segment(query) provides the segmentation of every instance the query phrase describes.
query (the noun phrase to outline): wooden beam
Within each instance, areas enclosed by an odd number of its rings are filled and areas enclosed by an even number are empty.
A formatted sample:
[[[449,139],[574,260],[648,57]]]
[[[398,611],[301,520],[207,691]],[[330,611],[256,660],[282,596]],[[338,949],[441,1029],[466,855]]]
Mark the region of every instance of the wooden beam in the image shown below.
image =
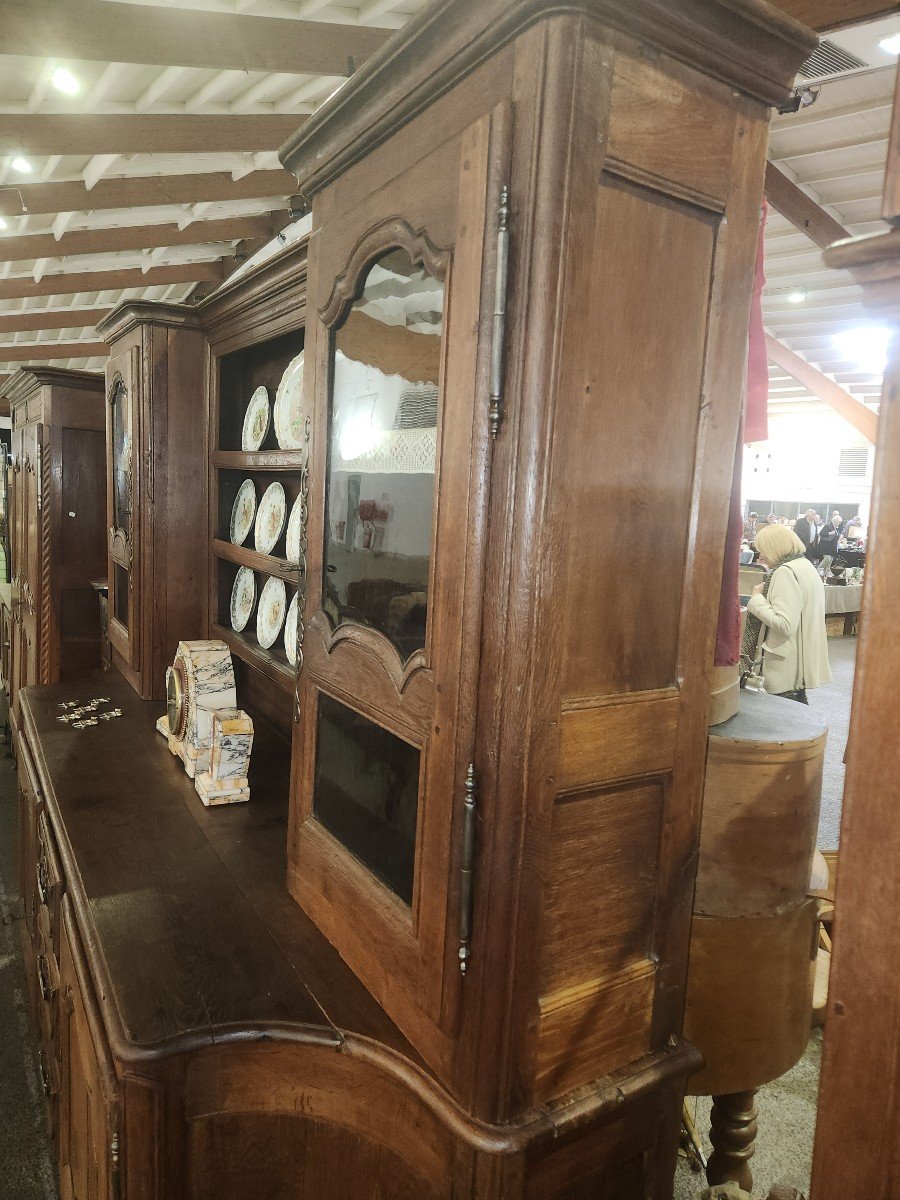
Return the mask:
[[[93,326],[112,309],[108,307],[89,309],[37,310],[9,314],[0,312],[0,333],[30,332],[46,329],[62,329]]]
[[[281,170],[253,171],[236,182],[226,172],[215,172],[166,176],[115,178],[101,180],[90,189],[81,181],[38,183],[10,183],[0,187],[0,215],[20,215],[24,209],[29,214],[89,211],[121,208],[229,201],[289,196],[296,192],[296,180],[289,172]]]
[[[836,241],[849,237],[850,233],[782,172],[775,164],[768,162],[766,167],[765,194],[773,208],[818,246],[824,249]]]
[[[72,231],[57,240],[52,234],[14,235],[0,238],[0,262],[27,260],[85,254],[100,254],[113,252],[242,240],[271,235],[273,222],[269,215],[262,217],[245,217],[210,220],[198,219],[183,230],[173,223]]]
[[[26,345],[15,344],[7,345],[0,345],[0,362],[16,362],[39,363],[49,360],[89,358],[108,355],[108,348],[104,342],[92,342],[87,340],[82,342],[68,343],[53,343]]]
[[[229,153],[274,151],[308,119],[299,115],[97,114],[72,113],[54,114],[28,114],[0,114],[0,152],[27,156],[132,154]]]
[[[148,5],[122,4],[88,0],[2,0],[3,54],[122,63],[346,76],[387,40],[390,31],[335,23],[237,15]]]
[[[819,33],[831,31],[896,13],[896,0],[772,0],[775,6]]]
[[[0,300],[138,288],[177,283],[220,282],[223,277],[221,260],[150,268],[147,272],[137,268],[90,272],[59,272],[45,275],[37,282],[30,277],[0,279]]]
[[[767,333],[766,341],[769,360],[775,363],[843,417],[860,433],[871,442],[875,444],[878,419],[877,415],[840,386],[777,339]]]

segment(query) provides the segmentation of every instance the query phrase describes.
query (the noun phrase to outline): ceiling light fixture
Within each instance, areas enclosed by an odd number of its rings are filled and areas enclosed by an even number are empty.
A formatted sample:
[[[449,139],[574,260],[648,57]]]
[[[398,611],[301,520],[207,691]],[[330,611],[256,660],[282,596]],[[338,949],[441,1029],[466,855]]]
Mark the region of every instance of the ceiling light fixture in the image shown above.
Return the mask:
[[[5,229],[7,228],[7,224],[6,220],[2,217],[0,217],[0,229]]]
[[[17,156],[12,161],[11,165],[14,170],[23,174],[30,174],[33,169],[31,164],[25,157]]]
[[[889,54],[900,56],[900,32],[888,36],[879,40],[878,47],[885,52]]]
[[[66,67],[58,67],[53,72],[51,79],[53,86],[59,91],[69,95],[74,95],[78,93],[80,89],[80,85],[78,80]]]
[[[808,291],[805,285],[789,292],[786,298],[791,303],[797,304],[805,302],[808,297]]]
[[[874,375],[882,375],[886,367],[889,345],[894,331],[888,326],[863,325],[847,329],[833,336],[833,343],[842,357],[856,364],[860,371]]]

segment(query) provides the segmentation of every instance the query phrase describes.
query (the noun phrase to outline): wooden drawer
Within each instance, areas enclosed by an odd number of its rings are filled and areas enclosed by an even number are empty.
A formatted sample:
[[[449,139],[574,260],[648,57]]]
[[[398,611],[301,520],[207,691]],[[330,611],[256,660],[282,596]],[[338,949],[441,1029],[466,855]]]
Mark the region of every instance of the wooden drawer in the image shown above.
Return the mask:
[[[46,812],[42,812],[38,817],[35,877],[36,895],[39,915],[45,912],[48,929],[47,944],[58,964],[59,956],[60,901],[65,889],[61,862]]]

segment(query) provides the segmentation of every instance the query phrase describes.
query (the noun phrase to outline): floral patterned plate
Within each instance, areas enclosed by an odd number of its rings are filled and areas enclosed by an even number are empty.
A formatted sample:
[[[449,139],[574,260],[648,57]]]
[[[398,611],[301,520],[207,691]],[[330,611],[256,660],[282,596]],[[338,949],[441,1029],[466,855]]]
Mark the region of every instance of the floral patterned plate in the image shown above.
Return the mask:
[[[242,450],[252,452],[259,450],[269,430],[271,416],[268,392],[264,386],[260,386],[253,392],[244,417],[241,442]]]
[[[248,623],[252,613],[256,596],[256,582],[254,573],[249,567],[240,567],[237,573],[232,591],[230,607],[230,616],[232,627],[237,633],[244,630]]]
[[[283,531],[286,515],[286,496],[282,483],[274,482],[267,488],[260,502],[256,513],[254,537],[256,550],[261,553],[270,554]]]
[[[303,442],[301,405],[302,397],[304,355],[302,351],[288,365],[279,384],[274,405],[274,422],[276,437],[280,447],[284,449],[301,449]]]
[[[286,610],[286,589],[284,581],[274,578],[269,578],[263,588],[260,597],[257,613],[257,638],[261,648],[268,649],[273,645],[277,638],[284,622]]]
[[[285,622],[284,643],[287,659],[292,666],[296,666],[297,660],[297,612],[298,598],[296,593],[289,606]]]
[[[288,522],[286,538],[286,557],[291,564],[299,564],[301,552],[301,542],[303,530],[302,523],[304,502],[302,496],[298,496],[293,505]]]
[[[256,493],[253,481],[248,478],[243,481],[236,495],[231,514],[229,535],[231,543],[235,545],[243,545],[253,525],[256,511]]]

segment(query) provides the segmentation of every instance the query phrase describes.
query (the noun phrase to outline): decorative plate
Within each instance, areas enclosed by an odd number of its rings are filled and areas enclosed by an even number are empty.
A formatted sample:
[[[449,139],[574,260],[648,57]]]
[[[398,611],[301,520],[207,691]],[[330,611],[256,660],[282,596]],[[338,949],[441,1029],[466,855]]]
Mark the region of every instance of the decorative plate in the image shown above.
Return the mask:
[[[256,493],[253,481],[248,478],[243,481],[239,488],[233,505],[230,522],[230,542],[235,545],[243,545],[253,525],[256,508]]]
[[[300,564],[301,542],[303,530],[302,522],[303,510],[303,496],[298,496],[293,505],[288,522],[286,538],[286,558],[293,564]]]
[[[285,622],[284,643],[287,659],[292,666],[296,666],[297,660],[297,613],[298,597],[296,592],[289,606]]]
[[[264,440],[269,430],[270,420],[270,408],[268,392],[264,386],[260,386],[253,392],[244,417],[241,443],[243,451],[258,451]]]
[[[244,630],[248,623],[253,610],[256,594],[256,582],[254,573],[249,567],[239,567],[232,590],[230,609],[230,616],[232,627],[237,633]]]
[[[282,483],[274,482],[267,488],[260,502],[256,513],[254,537],[256,551],[267,554],[271,552],[283,531],[286,514],[286,497]]]
[[[301,413],[304,357],[302,352],[288,364],[277,389],[274,407],[274,423],[276,436],[279,446],[284,449],[301,449],[303,442]]]
[[[284,581],[276,578],[269,578],[263,588],[260,597],[257,613],[257,638],[261,647],[267,649],[273,645],[279,634],[285,619],[286,607],[286,589]]]

